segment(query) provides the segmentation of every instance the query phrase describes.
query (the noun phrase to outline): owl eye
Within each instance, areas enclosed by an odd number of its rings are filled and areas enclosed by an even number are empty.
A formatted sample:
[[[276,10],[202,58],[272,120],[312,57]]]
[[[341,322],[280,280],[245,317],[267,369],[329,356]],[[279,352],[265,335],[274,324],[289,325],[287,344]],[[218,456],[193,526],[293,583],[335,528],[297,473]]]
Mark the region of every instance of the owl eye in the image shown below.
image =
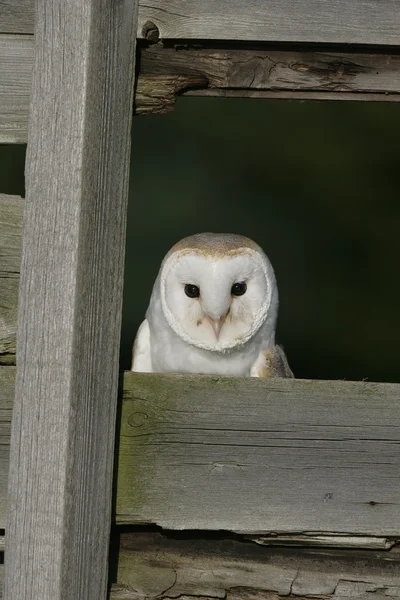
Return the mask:
[[[233,285],[231,289],[231,294],[235,296],[240,296],[244,295],[247,289],[247,286],[245,282],[238,282]]]
[[[186,295],[190,298],[198,298],[200,295],[200,290],[198,286],[191,284],[186,284],[184,290]]]

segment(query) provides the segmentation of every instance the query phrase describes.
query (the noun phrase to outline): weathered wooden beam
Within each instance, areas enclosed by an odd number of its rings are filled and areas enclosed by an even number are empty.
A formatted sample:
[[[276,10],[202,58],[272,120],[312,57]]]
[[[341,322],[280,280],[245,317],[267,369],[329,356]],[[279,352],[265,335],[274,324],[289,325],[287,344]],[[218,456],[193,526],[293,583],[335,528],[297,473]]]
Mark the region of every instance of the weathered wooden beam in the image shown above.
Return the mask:
[[[320,0],[245,0],[183,0],[141,0],[139,4],[138,37],[145,37],[149,22],[158,28],[159,36],[164,39],[191,39],[312,42],[358,44],[399,45],[398,26],[400,22],[400,8],[397,0],[333,0],[329,2]],[[1,5],[0,22],[0,33],[33,33],[34,5],[33,0],[3,0]]]
[[[173,109],[175,98],[178,94],[248,97],[272,97],[351,100],[400,100],[400,55],[389,55],[334,52],[310,52],[262,48],[249,50],[238,47],[229,49],[196,48],[183,46],[173,47],[163,47],[160,43],[140,50],[140,72],[135,100],[137,113],[166,112]]]
[[[15,364],[16,340],[16,329],[18,294],[20,264],[21,256],[21,244],[22,224],[24,200],[19,197],[0,194],[0,293],[1,297],[0,306],[0,364]]]
[[[146,598],[163,598],[179,597],[185,599],[202,598],[206,600],[224,598],[228,600],[285,600],[290,597],[299,600],[323,599],[328,600],[379,600],[400,598],[400,553],[397,548],[384,552],[352,550],[260,548],[240,540],[213,536],[191,536],[187,539],[171,535],[165,536],[159,533],[136,532],[119,534],[119,544],[115,546],[113,559],[119,564],[109,600],[142,600]],[[0,564],[0,599],[3,570]]]
[[[398,409],[400,385],[334,381],[272,380],[194,376],[142,375],[126,374],[120,438],[117,513],[118,522],[143,524],[152,523],[167,529],[220,529],[244,533],[339,533],[365,535],[399,536],[400,454],[396,451],[400,441],[400,415]]]
[[[246,378],[218,378],[203,376],[153,375],[125,373],[119,442],[116,514],[116,522],[128,524],[155,524],[168,529],[228,530],[241,533],[262,544],[300,544],[383,549],[391,547],[394,540],[400,537],[399,497],[400,489],[400,458],[396,449],[400,440],[400,418],[398,408],[400,385],[359,382],[338,382],[287,380],[262,380]],[[3,367],[0,372],[0,453],[3,447],[3,460],[0,464],[0,530],[4,525],[5,496],[4,492],[8,469],[8,442],[13,390],[12,367]]]
[[[152,22],[159,30],[160,39],[199,39],[302,42],[360,44],[372,44],[399,45],[398,26],[400,22],[400,6],[396,0],[333,0],[329,2],[318,0],[248,0],[201,0],[142,0],[140,4],[138,32],[143,31],[147,22]]]
[[[392,54],[388,55],[359,53],[277,50],[264,47],[250,50],[239,46],[228,49],[203,48],[186,46],[171,47],[157,44],[140,49],[140,64],[135,101],[136,114],[164,113],[173,110],[177,95],[222,96],[229,97],[311,99],[325,100],[400,101],[400,55]],[[27,120],[31,83],[33,52],[33,36],[0,35],[0,142],[11,143],[25,143],[27,138]]]
[[[34,32],[34,0],[1,0],[0,9],[0,33],[11,33],[28,34]]]
[[[0,143],[26,143],[27,139],[28,114],[31,89],[33,58],[33,36],[0,35]]]
[[[235,539],[189,537],[185,539],[153,533],[136,533],[123,533],[120,538],[117,584],[113,587],[110,600],[139,600],[143,598],[225,598],[229,600],[282,600],[289,598],[303,599],[366,600],[389,598],[400,598],[400,553],[396,550],[387,552],[322,550],[273,548],[263,548]]]
[[[108,548],[111,519],[114,436],[118,383],[118,368],[130,148],[131,120],[133,97],[137,2],[130,0],[36,0],[35,48],[26,177],[27,198],[25,214],[17,340],[18,363],[11,439],[6,546],[5,597],[10,600],[100,600],[106,597]]]

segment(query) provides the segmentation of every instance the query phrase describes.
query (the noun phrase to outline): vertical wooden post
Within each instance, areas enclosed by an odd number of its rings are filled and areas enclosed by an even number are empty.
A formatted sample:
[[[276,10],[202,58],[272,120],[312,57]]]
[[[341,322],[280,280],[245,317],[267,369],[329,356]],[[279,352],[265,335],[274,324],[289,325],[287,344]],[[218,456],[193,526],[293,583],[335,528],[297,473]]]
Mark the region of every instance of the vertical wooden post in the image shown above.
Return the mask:
[[[9,488],[9,517],[6,546],[5,600],[102,600],[106,595],[108,550],[111,510],[113,453],[117,390],[132,105],[134,78],[134,59],[138,0],[37,0],[34,67],[27,164],[27,194],[22,259],[17,342],[17,379],[12,431]]]

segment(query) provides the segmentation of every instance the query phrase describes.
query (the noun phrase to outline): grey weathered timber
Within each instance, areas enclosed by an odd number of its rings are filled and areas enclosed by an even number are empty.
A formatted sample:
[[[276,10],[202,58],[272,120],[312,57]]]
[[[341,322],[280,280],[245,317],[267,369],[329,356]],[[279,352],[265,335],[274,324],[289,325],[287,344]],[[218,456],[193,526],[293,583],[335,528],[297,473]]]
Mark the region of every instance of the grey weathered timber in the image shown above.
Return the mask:
[[[1,530],[5,529],[6,525],[7,503],[7,486],[9,467],[9,453],[11,426],[11,422],[15,382],[15,367],[0,367],[0,540],[1,538]]]
[[[26,143],[29,106],[31,87],[33,59],[33,36],[0,35],[0,143]],[[2,6],[0,2],[0,11]]]
[[[34,0],[0,0],[0,33],[33,33],[34,29]]]
[[[135,40],[137,24],[137,3],[132,0],[37,0],[33,79],[26,178],[27,193],[19,299],[17,343],[18,364],[12,426],[8,499],[9,516],[6,537],[5,597],[9,600],[100,600],[106,596],[108,545],[111,517],[115,417],[117,401],[119,348],[130,147],[131,109],[133,101]]]
[[[135,99],[135,114],[165,113],[173,109],[177,95],[220,96],[233,97],[350,100],[379,101],[400,101],[400,56],[393,54],[349,53],[337,52],[311,52],[267,49],[245,50],[239,47],[227,49],[196,48],[181,46],[173,48],[158,44],[141,48],[140,68]],[[27,120],[31,83],[33,52],[33,36],[5,36],[0,35],[0,142],[13,143],[24,143],[27,139]]]
[[[177,529],[193,528],[193,487],[199,488],[196,507],[204,529],[265,529],[268,521],[273,535],[248,535],[244,537],[262,545],[301,545],[384,550],[391,548],[399,536],[398,501],[386,507],[382,495],[397,494],[400,478],[396,470],[396,459],[381,468],[381,475],[375,487],[382,487],[375,499],[356,505],[369,521],[365,536],[348,525],[347,512],[353,510],[352,501],[346,502],[346,495],[368,493],[375,484],[364,481],[374,477],[378,460],[385,461],[388,451],[377,458],[380,447],[395,445],[396,439],[393,429],[398,421],[398,385],[380,384],[245,379],[241,378],[219,379],[204,376],[148,375],[125,373],[120,444],[117,462],[119,466],[116,521],[127,523],[143,523],[143,519]],[[15,367],[2,367],[0,371],[0,453],[3,447],[3,459],[0,463],[0,531],[5,525],[5,493],[8,468],[8,450]],[[315,523],[323,533],[303,532],[294,534],[290,520],[279,535],[276,531],[280,518],[303,519],[308,510],[314,511]],[[278,417],[289,403],[294,407],[284,418],[300,416],[303,422],[287,424],[284,431]],[[148,491],[156,493],[155,500],[149,499],[148,506],[140,506],[140,496]],[[326,484],[330,490],[322,499],[312,488]],[[340,480],[347,469],[353,476],[353,492],[348,482]],[[271,496],[267,477],[274,473],[276,490]],[[159,463],[163,471],[157,481],[151,482]],[[236,522],[225,523],[233,506]],[[208,513],[213,494],[217,499],[214,512]],[[289,499],[287,490],[294,478],[296,485]],[[392,465],[395,473],[392,481],[385,482]],[[327,466],[316,466],[320,453]],[[174,464],[167,463],[167,454],[174,454]],[[330,512],[336,512],[334,525],[328,518]],[[275,513],[275,522],[271,527],[269,512]],[[248,480],[249,489],[244,493],[240,492]],[[376,413],[381,415],[375,424],[371,425]],[[230,436],[233,446],[225,445]],[[208,427],[199,427],[205,419]],[[268,503],[275,498],[276,506]]]
[[[24,200],[19,197],[0,194],[0,315],[0,364],[14,364],[16,348],[16,328],[18,293],[21,252],[21,237]]]
[[[138,37],[143,37],[147,22],[155,24],[163,39],[206,39],[268,41],[289,41],[308,42],[399,45],[400,6],[397,0],[295,0],[220,0],[140,0],[139,8]],[[0,15],[0,32],[33,33],[33,0],[2,0]]]
[[[161,38],[247,40],[368,44],[384,44],[399,45],[400,6],[397,0],[295,0],[224,0],[141,0],[140,4],[138,32],[141,32],[146,23],[150,21],[158,27]]]
[[[167,529],[226,530],[248,534],[261,532],[375,535],[399,537],[400,533],[400,455],[398,451],[400,440],[400,385],[357,382],[260,379],[167,375],[153,375],[125,374],[124,397],[120,438],[117,504],[117,521],[141,524],[153,523]]]
[[[400,598],[400,553],[395,550],[387,552],[338,551],[277,548],[263,548],[235,539],[218,539],[175,538],[157,533],[122,534],[120,540],[117,583],[113,588],[110,600],[141,600],[145,598],[225,598],[229,600],[283,600],[289,597],[304,600],[315,598],[327,600],[378,600]]]

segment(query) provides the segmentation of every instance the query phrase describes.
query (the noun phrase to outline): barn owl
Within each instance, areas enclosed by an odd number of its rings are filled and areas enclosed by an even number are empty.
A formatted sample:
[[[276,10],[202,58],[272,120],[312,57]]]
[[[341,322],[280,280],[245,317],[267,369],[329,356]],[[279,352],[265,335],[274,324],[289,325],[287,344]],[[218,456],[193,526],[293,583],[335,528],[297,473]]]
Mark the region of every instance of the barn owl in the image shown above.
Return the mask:
[[[139,329],[134,343],[132,370],[144,372],[164,372],[199,373],[236,376],[270,377],[274,376],[293,377],[282,348],[274,343],[278,306],[278,290],[272,265],[262,249],[253,241],[240,235],[227,234],[201,233],[185,238],[172,247],[164,259],[154,285],[146,317]]]

